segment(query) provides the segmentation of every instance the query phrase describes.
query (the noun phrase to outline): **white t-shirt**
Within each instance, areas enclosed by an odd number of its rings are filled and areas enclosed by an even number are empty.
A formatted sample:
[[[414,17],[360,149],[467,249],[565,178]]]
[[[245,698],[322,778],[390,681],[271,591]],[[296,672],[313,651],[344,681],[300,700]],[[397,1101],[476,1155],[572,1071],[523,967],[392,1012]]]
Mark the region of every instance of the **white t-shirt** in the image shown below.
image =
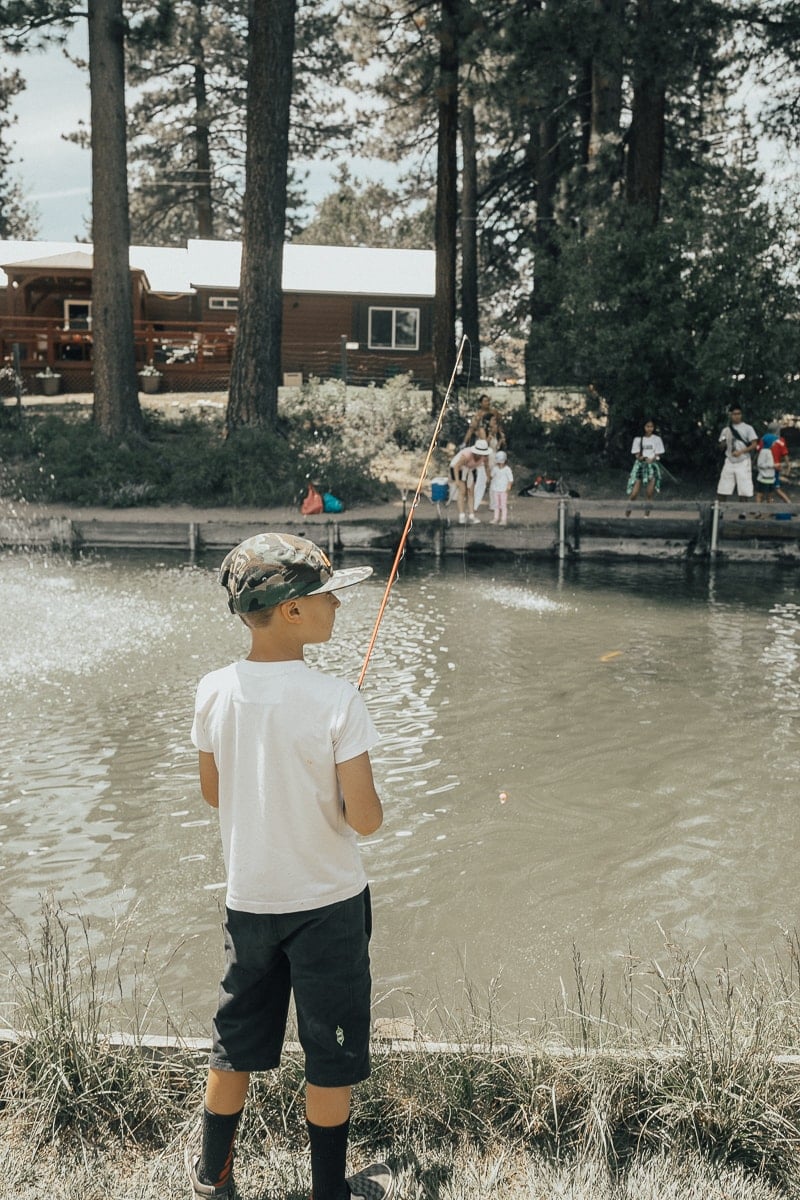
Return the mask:
[[[495,465],[492,470],[490,486],[490,491],[503,493],[507,491],[509,485],[513,483],[513,473],[511,469],[507,464],[499,465]]]
[[[365,752],[379,739],[361,696],[351,684],[309,668],[304,661],[254,662],[243,660],[206,675],[198,685],[191,737],[198,750],[213,753],[219,773],[219,820],[228,880],[226,902],[231,909],[257,913],[298,912],[348,899],[362,891],[367,882],[354,831],[346,824],[335,766]]]
[[[651,436],[638,437],[634,438],[631,453],[634,455],[642,454],[645,459],[652,459],[658,456],[664,455],[665,451],[663,442],[659,435],[649,435]]]
[[[722,431],[719,439],[719,443],[725,443],[726,449],[726,459],[735,463],[747,463],[751,462],[748,456],[740,454],[734,459],[733,454],[734,450],[742,451],[753,442],[758,439],[755,430],[746,423],[742,422],[734,426],[726,426]],[[735,438],[731,429],[735,429],[739,437]]]

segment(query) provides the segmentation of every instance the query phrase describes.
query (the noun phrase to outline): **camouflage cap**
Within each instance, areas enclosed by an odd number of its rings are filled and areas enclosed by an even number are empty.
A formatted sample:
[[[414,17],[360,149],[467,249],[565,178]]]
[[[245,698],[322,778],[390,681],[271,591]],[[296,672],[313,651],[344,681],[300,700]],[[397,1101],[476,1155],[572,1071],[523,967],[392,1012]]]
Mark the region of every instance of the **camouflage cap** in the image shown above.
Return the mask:
[[[338,590],[360,582],[372,574],[373,567],[359,567],[334,572],[331,562],[322,550],[309,540],[282,533],[264,532],[245,540],[228,553],[220,567],[219,582],[226,589],[230,611],[239,614],[264,610],[278,605],[289,599]]]

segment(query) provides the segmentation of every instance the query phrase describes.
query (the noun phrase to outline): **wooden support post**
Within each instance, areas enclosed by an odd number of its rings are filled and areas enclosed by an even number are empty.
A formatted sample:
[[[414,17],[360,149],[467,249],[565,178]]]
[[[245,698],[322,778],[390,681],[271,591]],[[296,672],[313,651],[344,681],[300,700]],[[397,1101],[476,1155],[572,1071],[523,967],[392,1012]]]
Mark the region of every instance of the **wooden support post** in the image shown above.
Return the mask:
[[[559,541],[558,548],[558,556],[559,560],[563,560],[566,555],[566,512],[567,502],[565,498],[561,496],[558,503],[558,537]]]
[[[714,500],[712,507],[712,522],[711,533],[710,552],[712,557],[716,555],[718,548],[719,520],[720,516],[720,502],[718,498]]]

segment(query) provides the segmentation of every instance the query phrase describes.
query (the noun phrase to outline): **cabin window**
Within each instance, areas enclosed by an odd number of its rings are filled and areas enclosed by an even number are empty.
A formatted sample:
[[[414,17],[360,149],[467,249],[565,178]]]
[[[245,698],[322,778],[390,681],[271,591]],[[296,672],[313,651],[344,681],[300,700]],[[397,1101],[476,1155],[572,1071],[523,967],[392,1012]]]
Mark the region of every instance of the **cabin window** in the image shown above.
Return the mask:
[[[416,308],[384,307],[369,307],[369,349],[415,350],[419,349],[419,322],[420,310]]]
[[[72,300],[66,299],[64,303],[64,330],[85,331],[91,330],[92,324],[92,302],[84,300]]]
[[[238,310],[238,297],[234,296],[210,296],[208,302],[208,306],[210,310]]]

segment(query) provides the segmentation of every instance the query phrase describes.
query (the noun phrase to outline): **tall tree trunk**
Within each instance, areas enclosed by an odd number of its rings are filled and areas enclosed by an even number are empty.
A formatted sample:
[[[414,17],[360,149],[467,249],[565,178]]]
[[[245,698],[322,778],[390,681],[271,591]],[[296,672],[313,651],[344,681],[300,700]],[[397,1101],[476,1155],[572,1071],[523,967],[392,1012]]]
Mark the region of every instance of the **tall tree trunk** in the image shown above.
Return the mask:
[[[560,128],[557,114],[560,108],[560,94],[554,90],[550,104],[540,117],[531,139],[535,164],[536,192],[536,217],[534,235],[534,287],[531,298],[531,326],[525,354],[526,379],[525,384],[526,403],[530,403],[532,387],[541,381],[537,355],[538,325],[553,311],[556,302],[558,249],[555,234],[555,207],[560,175]]]
[[[590,110],[584,198],[584,218],[586,230],[591,230],[602,218],[623,175],[623,158],[620,122],[622,107],[624,24],[624,0],[593,0],[594,29],[590,69]]]
[[[211,165],[209,115],[206,86],[205,56],[203,38],[205,32],[204,5],[205,0],[193,0],[195,12],[192,33],[193,83],[194,97],[195,191],[194,200],[198,239],[214,239],[214,226],[211,181]]]
[[[663,10],[663,0],[639,0],[637,18],[637,40],[631,125],[629,135],[626,181],[626,198],[629,205],[640,213],[654,226],[658,221],[662,188],[664,153],[666,97],[666,81],[663,45],[669,34]]]
[[[457,205],[458,72],[459,61],[458,30],[459,0],[442,0],[439,38],[437,170],[437,186],[435,216],[435,240],[436,258],[435,281],[435,306],[433,328],[433,370],[434,374],[432,410],[438,412],[455,364]]]
[[[579,62],[576,78],[576,105],[580,127],[579,156],[580,165],[585,168],[588,164],[590,151],[592,120],[592,86],[593,66],[591,58],[584,58]]]
[[[98,426],[108,437],[117,437],[142,427],[137,385],[133,329],[132,287],[129,260],[129,232],[124,81],[124,24],[121,0],[89,0],[88,8],[92,173],[92,231],[94,247],[92,285],[92,323],[94,390],[93,417]]]
[[[477,153],[474,109],[470,103],[463,103],[460,112],[462,158],[461,219],[461,311],[463,332],[469,341],[471,358],[480,375],[480,345],[478,279],[477,194],[478,188]]]
[[[295,36],[296,0],[249,0],[246,179],[243,218],[243,236],[238,329],[234,349],[226,424],[229,432],[240,426],[261,426],[275,424],[281,367],[282,297],[282,268],[285,225],[292,70]]]
[[[606,159],[611,158],[610,165],[617,176],[619,171],[620,120],[622,104],[624,0],[594,0],[597,29],[592,57],[591,80],[591,118],[589,142],[589,165],[604,165]]]

